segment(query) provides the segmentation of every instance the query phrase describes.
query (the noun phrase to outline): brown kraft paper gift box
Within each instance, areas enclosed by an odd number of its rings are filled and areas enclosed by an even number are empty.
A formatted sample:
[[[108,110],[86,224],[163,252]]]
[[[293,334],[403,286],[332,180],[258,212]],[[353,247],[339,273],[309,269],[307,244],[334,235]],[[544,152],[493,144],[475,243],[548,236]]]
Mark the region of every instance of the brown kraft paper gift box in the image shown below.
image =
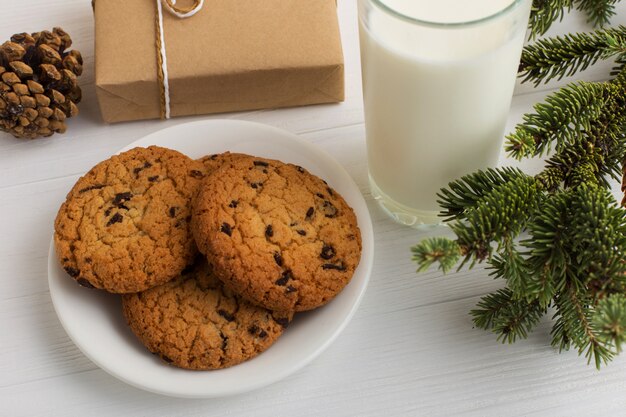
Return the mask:
[[[172,116],[204,114],[267,108],[273,108],[344,101],[344,67],[335,0],[205,0],[203,8],[194,16],[182,20],[163,9],[164,31]],[[159,85],[157,73],[156,24],[156,0],[96,0],[94,4],[95,19],[96,87],[103,119],[109,123],[132,120],[159,118],[161,113]],[[176,6],[185,7],[187,2],[180,0]]]

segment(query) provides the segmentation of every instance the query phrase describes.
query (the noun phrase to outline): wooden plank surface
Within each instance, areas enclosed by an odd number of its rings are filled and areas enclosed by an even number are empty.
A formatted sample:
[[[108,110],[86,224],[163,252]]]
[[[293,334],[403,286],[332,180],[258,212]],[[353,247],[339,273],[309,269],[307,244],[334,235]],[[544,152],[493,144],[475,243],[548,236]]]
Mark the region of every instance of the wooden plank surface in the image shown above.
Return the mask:
[[[549,345],[550,318],[545,318],[529,339],[510,346],[497,343],[493,334],[472,328],[468,312],[480,296],[501,286],[481,268],[447,276],[433,271],[417,276],[408,248],[425,236],[448,233],[440,229],[421,233],[400,226],[387,219],[371,199],[367,184],[355,0],[339,1],[339,13],[346,60],[347,101],[341,104],[177,119],[166,122],[150,121],[109,125],[102,124],[93,90],[93,24],[90,3],[84,0],[4,0],[0,39],[7,39],[12,33],[61,26],[71,33],[87,64],[81,81],[85,94],[80,117],[71,121],[67,135],[27,142],[0,135],[0,332],[0,416],[381,416],[423,415],[428,416],[549,416],[625,415],[626,403],[626,358],[620,358],[599,373],[573,352],[558,355]],[[334,155],[358,183],[370,206],[376,238],[376,253],[371,285],[353,321],[326,352],[299,372],[271,386],[249,394],[213,400],[181,400],[154,395],[126,385],[97,368],[69,340],[54,313],[47,286],[47,254],[54,216],[67,191],[80,174],[126,145],[155,130],[192,120],[225,117],[266,123],[292,131]],[[554,83],[536,90],[525,85],[517,87],[508,127],[508,131],[532,105],[560,83]],[[574,15],[552,30],[552,34],[588,29],[580,15]],[[587,79],[605,79],[611,66],[608,62],[583,75]],[[626,5],[620,4],[615,23],[626,23]],[[524,162],[522,167],[537,170],[541,164]]]

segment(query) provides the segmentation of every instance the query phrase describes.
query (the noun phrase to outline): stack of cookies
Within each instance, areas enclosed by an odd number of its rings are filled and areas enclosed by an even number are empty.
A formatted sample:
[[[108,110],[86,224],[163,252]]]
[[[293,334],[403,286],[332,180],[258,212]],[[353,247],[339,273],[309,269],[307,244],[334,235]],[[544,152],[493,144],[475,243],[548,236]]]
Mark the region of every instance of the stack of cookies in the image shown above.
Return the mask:
[[[270,347],[288,325],[296,312],[314,309],[332,300],[350,281],[360,260],[361,238],[355,215],[342,197],[322,180],[298,166],[247,155],[226,153],[194,160],[174,150],[153,146],[148,148],[136,148],[99,163],[77,182],[60,209],[55,222],[55,245],[58,258],[65,271],[81,285],[122,295],[123,313],[131,329],[148,349],[172,365],[189,369],[216,369],[231,366],[251,358]]]

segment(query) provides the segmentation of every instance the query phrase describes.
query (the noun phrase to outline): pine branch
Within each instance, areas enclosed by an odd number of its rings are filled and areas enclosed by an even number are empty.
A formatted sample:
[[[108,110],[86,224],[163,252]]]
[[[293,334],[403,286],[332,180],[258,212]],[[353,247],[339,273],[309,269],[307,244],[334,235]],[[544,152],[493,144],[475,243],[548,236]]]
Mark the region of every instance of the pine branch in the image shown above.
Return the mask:
[[[542,81],[546,83],[555,78],[560,79],[566,76],[571,76],[579,71],[583,71],[601,59],[606,59],[626,52],[626,27],[621,26],[588,33],[570,34],[563,36],[541,39],[523,49],[519,69],[519,75],[523,78],[522,82],[532,81],[537,87]]]

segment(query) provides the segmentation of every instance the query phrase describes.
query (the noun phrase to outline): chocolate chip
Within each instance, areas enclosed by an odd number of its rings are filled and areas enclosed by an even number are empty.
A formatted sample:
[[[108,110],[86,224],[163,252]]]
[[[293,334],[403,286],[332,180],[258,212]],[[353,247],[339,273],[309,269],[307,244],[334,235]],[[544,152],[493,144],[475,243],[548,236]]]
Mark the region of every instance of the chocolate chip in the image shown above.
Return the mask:
[[[253,335],[254,335],[259,331],[259,327],[258,326],[253,324],[248,328],[248,332]]]
[[[283,264],[283,259],[280,253],[276,252],[275,252],[273,256],[275,261],[278,266],[282,266]]]
[[[344,271],[347,269],[346,268],[343,263],[337,264],[339,265],[328,263],[322,265],[322,269],[327,270],[331,270]]]
[[[193,177],[196,178],[200,178],[204,177],[204,175],[201,171],[195,170],[191,170],[189,174]]]
[[[103,185],[97,184],[99,185],[95,185],[84,188],[80,190],[79,189],[79,193],[84,193],[91,190],[95,190],[100,189],[105,187],[105,185]]]
[[[290,223],[291,228],[292,227],[297,225],[299,223],[295,222],[291,222],[293,223]]]
[[[329,187],[327,187],[327,191],[331,197],[335,195],[334,194],[333,190]]]
[[[281,278],[275,281],[276,286],[277,285],[282,286],[286,285],[290,278],[291,279],[292,278],[292,274],[290,270],[288,270],[283,272]]]
[[[305,230],[297,230],[297,233],[302,236],[306,236],[306,234],[307,234]]]
[[[176,216],[176,211],[177,207],[171,207],[169,210],[169,215],[172,219],[173,218]]]
[[[108,208],[104,213],[105,217],[108,217],[110,215],[112,208]]]
[[[78,284],[84,287],[92,289],[95,288],[88,280],[84,278],[81,278],[77,280],[77,282]]]
[[[315,211],[313,207],[311,207],[307,210],[306,215],[306,219],[309,220],[311,219],[314,214]]]
[[[238,205],[238,201],[236,200],[232,200],[230,204],[229,203],[229,207],[234,208],[236,208]]]
[[[335,255],[336,254],[335,250],[332,246],[324,244],[320,254],[320,257],[323,259],[328,260],[332,259]]]
[[[161,359],[166,362],[168,363],[172,363],[173,361],[172,359],[167,356],[163,355],[160,355]]]
[[[66,266],[65,265],[64,269],[68,275],[69,275],[74,278],[78,277],[80,273],[81,272],[77,269],[72,267]]]
[[[217,311],[219,315],[226,319],[227,321],[231,322],[235,320],[235,316],[230,313],[222,309],[220,309]]]
[[[300,166],[296,166],[296,170],[297,168],[298,172],[303,173],[306,171]]]
[[[292,286],[288,286],[285,292],[287,294],[291,293],[296,291],[296,288]]]
[[[223,223],[220,230],[229,236],[233,235],[232,234],[232,230],[231,226],[227,223]]]
[[[123,218],[121,214],[119,213],[115,213],[109,220],[107,224],[107,226],[110,226],[116,223],[121,222],[122,222]]]
[[[274,234],[272,225],[270,224],[271,225],[267,225],[265,231],[265,235],[267,238],[272,237],[273,237],[273,233]]]
[[[158,180],[159,178],[158,174],[157,176],[152,176],[148,178],[149,183],[150,182],[154,182]]]
[[[210,154],[210,159],[212,160],[216,160],[218,156],[218,154],[212,154],[211,156]]]
[[[62,259],[62,262],[68,262],[69,260],[69,258],[65,257]]]
[[[263,161],[255,161],[252,163],[256,166],[260,166],[265,167],[269,166],[269,164],[267,162]]]
[[[92,263],[92,258],[88,257],[86,258],[85,259],[85,263],[90,264]]]
[[[261,338],[263,338],[267,337],[268,334],[267,333],[265,330],[261,330],[259,334],[257,335]]]
[[[259,188],[264,184],[261,182],[257,183],[251,183],[251,187],[254,189],[258,189]]]
[[[143,166],[141,167],[134,168],[133,171],[135,174],[139,174],[142,170],[152,167],[152,164],[148,162],[145,162]]]
[[[124,193],[119,193],[115,195],[113,202],[113,205],[117,206],[121,206],[124,202],[129,201],[133,196],[131,192],[122,192]]]
[[[316,196],[322,199],[326,198],[325,197],[324,195],[320,193],[316,193]]]
[[[328,201],[324,201],[322,209],[322,211],[327,218],[332,218],[336,217],[338,211],[336,207],[331,203]]]
[[[287,318],[274,318],[274,321],[280,325],[284,328],[287,328],[289,325],[289,319]]]

